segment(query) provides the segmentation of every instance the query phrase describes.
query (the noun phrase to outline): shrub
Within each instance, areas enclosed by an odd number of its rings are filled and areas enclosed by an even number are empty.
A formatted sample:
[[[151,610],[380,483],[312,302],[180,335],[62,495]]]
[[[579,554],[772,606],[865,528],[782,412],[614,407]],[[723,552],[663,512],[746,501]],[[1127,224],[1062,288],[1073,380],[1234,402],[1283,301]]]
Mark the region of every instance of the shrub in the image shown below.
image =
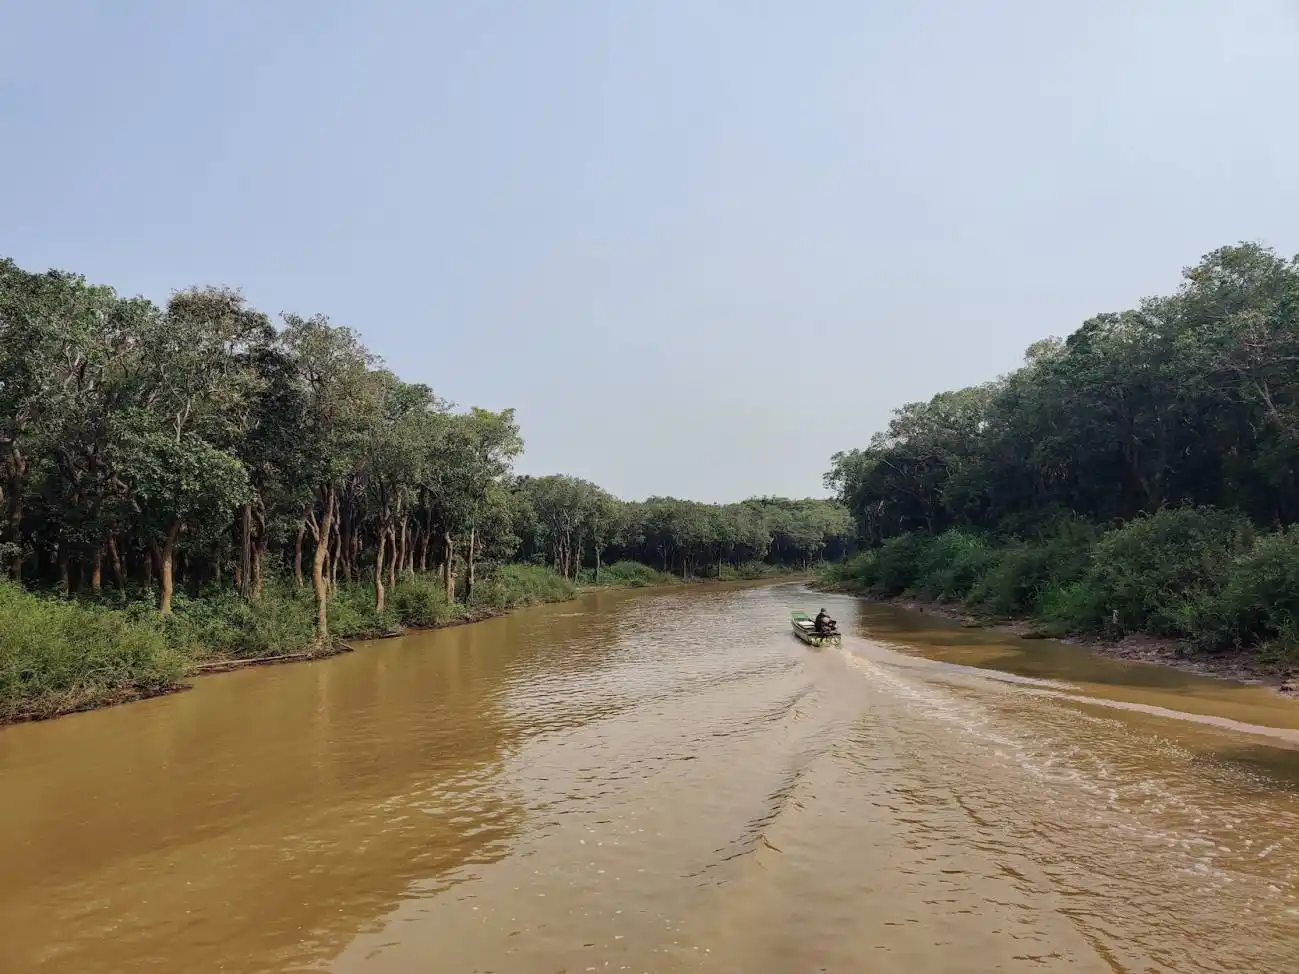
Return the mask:
[[[820,580],[823,584],[861,590],[873,589],[878,581],[877,560],[876,551],[872,549],[859,552],[841,563],[829,565],[822,571]]]
[[[873,587],[887,594],[900,594],[912,588],[920,578],[922,561],[929,539],[924,535],[907,533],[888,540],[875,553],[875,580]]]
[[[784,567],[757,561],[750,561],[737,566],[723,564],[718,577],[723,580],[757,580],[789,574],[791,570]]]
[[[1107,623],[1106,608],[1106,594],[1093,580],[1085,578],[1064,584],[1050,584],[1039,593],[1037,601],[1037,615],[1046,623],[1047,631],[1054,635],[1062,635],[1073,632],[1099,629]]]
[[[400,626],[395,608],[390,600],[381,614],[375,610],[375,592],[372,585],[358,582],[351,584],[340,584],[332,592],[328,603],[329,626],[331,634],[343,639],[355,638],[360,639],[377,637],[399,630]]]
[[[987,571],[969,593],[967,600],[970,604],[981,605],[1000,615],[1040,614],[1049,598],[1058,609],[1062,590],[1083,577],[1089,567],[1096,531],[1088,525],[1075,523],[1058,527],[1055,533],[1044,540],[1030,541],[1016,540],[997,551],[987,566]]]
[[[576,596],[576,585],[549,568],[542,566],[515,564],[499,566],[488,581],[488,590],[494,600],[490,605],[502,609],[523,605],[565,601]]]
[[[1201,649],[1219,649],[1231,645],[1266,643],[1277,655],[1292,656],[1299,647],[1299,533],[1277,533],[1262,535],[1250,550],[1239,556],[1231,567],[1230,575],[1224,589],[1200,614],[1195,639]]]
[[[675,575],[660,571],[642,563],[629,560],[623,560],[601,568],[599,584],[634,588],[677,583],[679,579]],[[593,572],[584,572],[584,580],[594,584],[595,580]]]
[[[149,694],[174,686],[184,672],[186,658],[169,645],[161,625],[137,620],[124,612],[32,595],[7,582],[0,582],[0,719],[52,715],[124,695]]]
[[[1103,599],[1106,610],[1117,612],[1120,629],[1141,630],[1157,635],[1193,635],[1204,622],[1201,615],[1226,585],[1234,558],[1250,545],[1249,525],[1234,514],[1203,509],[1184,508],[1160,511],[1137,519],[1102,536],[1097,543],[1085,580]]]
[[[421,577],[413,580],[408,579],[400,581],[390,595],[390,605],[400,625],[421,628],[433,627],[459,617],[463,614],[462,609],[447,598],[446,590],[439,580]]]
[[[981,579],[995,559],[995,554],[981,536],[958,530],[951,530],[930,539],[920,548],[916,564],[917,576],[912,586],[917,593],[929,598],[944,600],[964,598]]]
[[[248,602],[230,589],[212,590],[197,600],[179,591],[173,599],[173,615],[161,622],[170,644],[196,660],[215,655],[247,659],[291,654],[305,651],[315,641],[316,609],[311,590],[297,589],[285,579],[268,579],[262,597]],[[390,609],[379,615],[374,610],[374,593],[371,587],[360,582],[335,587],[328,605],[330,633],[343,639],[382,635],[398,627],[396,615]],[[129,612],[153,614],[152,606],[131,606]]]

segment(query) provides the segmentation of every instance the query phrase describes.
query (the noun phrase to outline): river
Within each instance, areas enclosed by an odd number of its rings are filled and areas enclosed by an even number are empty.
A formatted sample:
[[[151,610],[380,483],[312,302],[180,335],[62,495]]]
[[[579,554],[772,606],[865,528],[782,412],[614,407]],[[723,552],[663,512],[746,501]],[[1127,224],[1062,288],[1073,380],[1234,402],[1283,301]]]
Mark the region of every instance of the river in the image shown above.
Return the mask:
[[[329,661],[209,676],[183,694],[0,732],[0,972],[502,972],[954,972],[1287,972],[1299,965],[1299,707],[1267,691],[1098,656],[1083,649],[951,626],[897,609],[776,585],[601,593],[467,627],[378,642]],[[808,649],[788,633],[788,610],[826,605],[847,631],[842,648]]]

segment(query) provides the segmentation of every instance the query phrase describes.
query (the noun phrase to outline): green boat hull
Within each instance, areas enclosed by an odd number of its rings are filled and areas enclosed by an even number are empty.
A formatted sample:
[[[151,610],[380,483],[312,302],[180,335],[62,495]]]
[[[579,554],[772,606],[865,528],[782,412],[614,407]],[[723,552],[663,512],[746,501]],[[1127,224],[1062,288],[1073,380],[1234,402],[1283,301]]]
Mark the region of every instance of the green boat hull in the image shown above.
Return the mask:
[[[807,644],[818,648],[826,644],[837,645],[841,644],[841,634],[837,632],[827,634],[817,633],[814,627],[814,620],[806,613],[801,611],[791,612],[791,624],[793,631],[798,638]]]

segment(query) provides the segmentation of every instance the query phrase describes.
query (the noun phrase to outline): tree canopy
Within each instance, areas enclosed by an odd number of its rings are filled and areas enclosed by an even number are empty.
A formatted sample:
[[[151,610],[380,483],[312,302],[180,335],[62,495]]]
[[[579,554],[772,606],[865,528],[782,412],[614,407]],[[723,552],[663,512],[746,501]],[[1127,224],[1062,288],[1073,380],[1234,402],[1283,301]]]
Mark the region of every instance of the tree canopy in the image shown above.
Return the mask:
[[[177,291],[163,307],[61,271],[28,272],[6,258],[0,266],[0,565],[16,580],[69,593],[152,592],[162,613],[170,613],[176,587],[232,586],[247,600],[259,599],[267,572],[282,571],[315,591],[320,637],[328,635],[330,594],[341,581],[372,584],[378,611],[399,576],[437,571],[450,598],[471,596],[478,566],[514,559],[548,563],[567,579],[614,558],[641,559],[686,576],[752,560],[799,566],[844,553],[853,533],[848,512],[834,501],[761,499],[713,506],[663,497],[630,504],[577,477],[516,477],[512,467],[524,444],[513,410],[457,409],[426,385],[402,380],[367,349],[356,332],[320,316],[283,315],[278,326],[229,288]]]
[[[871,545],[914,530],[935,534],[952,527],[968,527],[1013,535],[1032,534],[1068,515],[1101,524],[1119,523],[1167,507],[1195,505],[1237,509],[1264,526],[1292,524],[1299,514],[1299,258],[1286,260],[1264,246],[1246,243],[1216,250],[1185,271],[1182,287],[1173,295],[1144,299],[1136,309],[1096,315],[1066,339],[1049,338],[1028,348],[1023,367],[991,383],[938,394],[929,401],[905,404],[867,446],[835,455],[826,483],[852,512],[861,541]]]

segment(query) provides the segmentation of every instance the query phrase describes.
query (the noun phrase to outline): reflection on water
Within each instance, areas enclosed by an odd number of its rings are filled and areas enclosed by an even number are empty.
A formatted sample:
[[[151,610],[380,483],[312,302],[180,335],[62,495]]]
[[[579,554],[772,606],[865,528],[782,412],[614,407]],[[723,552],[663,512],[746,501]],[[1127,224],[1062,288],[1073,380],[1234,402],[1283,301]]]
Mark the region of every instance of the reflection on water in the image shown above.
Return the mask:
[[[899,610],[837,599],[831,609],[851,634],[840,649],[809,650],[786,632],[788,609],[812,605],[796,586],[736,586],[597,595],[487,623],[382,642],[322,663],[208,677],[187,694],[55,722],[0,730],[0,971],[572,971],[1292,971],[1299,928],[1299,708],[1271,692],[1103,658],[1077,648],[956,627]]]

